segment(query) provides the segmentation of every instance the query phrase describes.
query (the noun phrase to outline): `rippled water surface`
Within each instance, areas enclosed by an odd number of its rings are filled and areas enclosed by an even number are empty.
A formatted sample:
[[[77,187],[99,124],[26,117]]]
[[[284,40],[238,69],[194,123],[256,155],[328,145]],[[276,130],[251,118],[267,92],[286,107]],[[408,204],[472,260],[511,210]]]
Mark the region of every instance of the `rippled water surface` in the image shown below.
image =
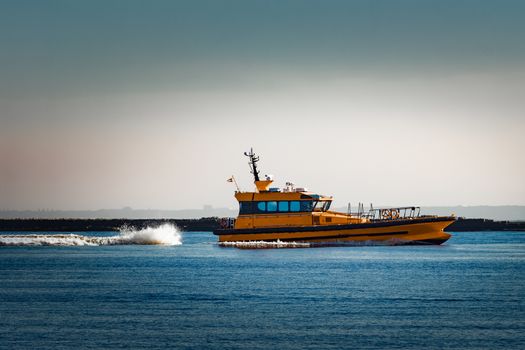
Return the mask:
[[[0,245],[0,347],[7,349],[112,349],[116,348],[239,349],[327,349],[350,348],[373,349],[521,349],[525,348],[525,232],[485,232],[481,233],[457,233],[444,246],[377,246],[275,249],[241,249],[217,246],[215,237],[209,233],[184,233],[181,245],[140,245],[140,241],[133,244],[65,246],[43,245]],[[113,233],[89,232],[86,236],[113,237]],[[90,242],[107,241],[81,238]]]

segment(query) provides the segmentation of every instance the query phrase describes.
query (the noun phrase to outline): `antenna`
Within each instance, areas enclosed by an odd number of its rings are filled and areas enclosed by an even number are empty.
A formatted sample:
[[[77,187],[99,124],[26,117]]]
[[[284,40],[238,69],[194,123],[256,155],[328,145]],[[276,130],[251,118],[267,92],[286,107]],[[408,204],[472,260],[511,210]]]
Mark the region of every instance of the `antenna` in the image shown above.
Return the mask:
[[[253,149],[254,148],[251,148],[249,154],[248,152],[244,152],[244,155],[250,158],[250,162],[249,163],[251,171],[251,172],[254,176],[255,181],[260,181],[259,176],[259,172],[257,169],[256,163],[259,161],[259,157],[254,154]]]

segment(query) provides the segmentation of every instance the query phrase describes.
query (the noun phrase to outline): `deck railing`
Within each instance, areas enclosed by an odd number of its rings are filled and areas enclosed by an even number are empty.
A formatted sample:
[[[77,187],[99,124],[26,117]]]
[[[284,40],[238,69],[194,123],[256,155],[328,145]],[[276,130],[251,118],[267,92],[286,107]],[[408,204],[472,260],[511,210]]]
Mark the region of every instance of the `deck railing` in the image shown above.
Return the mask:
[[[388,220],[411,219],[420,217],[420,207],[411,206],[407,207],[376,208],[371,205],[369,210],[365,212],[363,203],[359,203],[357,212],[351,212],[351,207],[349,203],[348,210],[348,214],[355,217],[364,218],[371,220]]]

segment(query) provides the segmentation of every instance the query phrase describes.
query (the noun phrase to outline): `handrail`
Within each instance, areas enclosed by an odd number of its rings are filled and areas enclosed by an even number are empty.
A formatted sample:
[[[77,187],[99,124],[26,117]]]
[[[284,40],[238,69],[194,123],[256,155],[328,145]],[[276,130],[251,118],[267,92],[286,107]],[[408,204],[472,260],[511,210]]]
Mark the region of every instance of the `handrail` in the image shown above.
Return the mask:
[[[401,207],[379,208],[375,208],[371,205],[370,209],[366,212],[362,210],[362,206],[359,206],[359,209],[357,213],[350,213],[350,215],[371,220],[388,220],[411,219],[420,217],[420,207],[413,206]]]

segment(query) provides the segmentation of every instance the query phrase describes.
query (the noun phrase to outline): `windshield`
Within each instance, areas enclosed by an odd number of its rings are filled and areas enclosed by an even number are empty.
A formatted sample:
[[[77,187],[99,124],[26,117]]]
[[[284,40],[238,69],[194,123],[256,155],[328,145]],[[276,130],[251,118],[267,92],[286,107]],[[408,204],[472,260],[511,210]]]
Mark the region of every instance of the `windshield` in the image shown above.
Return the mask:
[[[331,202],[332,201],[316,201],[314,205],[314,211],[326,211],[329,209]]]

